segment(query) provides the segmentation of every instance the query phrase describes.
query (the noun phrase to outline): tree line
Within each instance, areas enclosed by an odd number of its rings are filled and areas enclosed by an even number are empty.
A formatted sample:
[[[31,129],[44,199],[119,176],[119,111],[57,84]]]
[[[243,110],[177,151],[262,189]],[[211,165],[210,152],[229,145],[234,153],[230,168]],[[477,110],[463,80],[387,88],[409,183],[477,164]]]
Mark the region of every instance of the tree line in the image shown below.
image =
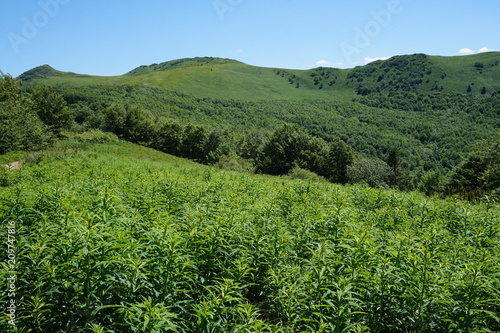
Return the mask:
[[[64,98],[50,88],[41,86],[34,89],[33,93],[27,93],[22,90],[20,83],[9,76],[5,76],[0,71],[0,131],[2,134],[0,137],[0,154],[4,154],[10,151],[21,150],[34,150],[41,149],[48,146],[60,135],[63,130],[69,130],[74,122],[74,117]]]

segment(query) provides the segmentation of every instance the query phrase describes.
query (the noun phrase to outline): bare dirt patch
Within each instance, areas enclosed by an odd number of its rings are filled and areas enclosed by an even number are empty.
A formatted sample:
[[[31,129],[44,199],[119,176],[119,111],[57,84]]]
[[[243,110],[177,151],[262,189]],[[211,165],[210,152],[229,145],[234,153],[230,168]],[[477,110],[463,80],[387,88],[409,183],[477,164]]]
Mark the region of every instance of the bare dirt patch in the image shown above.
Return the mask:
[[[15,161],[8,164],[3,164],[2,167],[4,167],[8,169],[9,170],[19,170],[26,160],[24,158],[23,160]]]

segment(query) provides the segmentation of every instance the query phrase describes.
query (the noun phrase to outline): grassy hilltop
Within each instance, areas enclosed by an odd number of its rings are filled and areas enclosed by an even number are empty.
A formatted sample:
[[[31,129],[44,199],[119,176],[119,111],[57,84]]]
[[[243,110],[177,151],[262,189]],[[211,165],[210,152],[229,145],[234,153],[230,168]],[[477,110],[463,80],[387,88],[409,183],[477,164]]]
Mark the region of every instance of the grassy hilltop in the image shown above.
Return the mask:
[[[383,92],[404,91],[425,93],[436,91],[451,93],[466,93],[469,85],[473,85],[472,94],[481,94],[481,90],[484,86],[489,94],[500,90],[500,52],[490,52],[471,56],[451,57],[428,56],[421,54],[397,56],[385,61],[380,61],[351,69],[317,68],[309,70],[297,70],[255,67],[234,60],[215,58],[205,58],[183,59],[139,67],[123,75],[110,77],[101,77],[59,72],[47,65],[35,68],[21,75],[20,79],[28,83],[60,84],[81,86],[90,85],[144,85],[191,95],[197,97],[209,97],[225,99],[250,100],[263,99],[294,99],[309,98],[345,100],[354,97],[360,88]]]

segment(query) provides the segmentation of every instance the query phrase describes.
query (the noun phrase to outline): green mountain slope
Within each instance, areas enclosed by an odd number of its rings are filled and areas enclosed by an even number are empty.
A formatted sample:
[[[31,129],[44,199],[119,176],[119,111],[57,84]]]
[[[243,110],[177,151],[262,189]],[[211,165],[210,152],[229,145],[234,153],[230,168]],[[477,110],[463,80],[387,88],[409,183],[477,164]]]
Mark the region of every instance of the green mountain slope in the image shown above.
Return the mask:
[[[298,70],[267,68],[251,66],[233,60],[216,58],[205,58],[183,59],[147,66],[141,66],[122,76],[104,77],[81,75],[59,72],[47,66],[41,66],[22,74],[19,78],[27,84],[60,84],[81,86],[86,85],[144,85],[201,97],[247,100],[264,99],[299,99],[303,98],[336,99],[352,98],[358,94],[366,95],[374,92],[385,93],[396,91],[405,91],[423,93],[443,92],[448,93],[466,93],[470,84],[470,94],[491,94],[500,90],[500,52],[491,52],[471,56],[451,57],[428,56],[421,54],[397,56],[385,61],[380,61],[351,69],[318,68],[309,70]]]
[[[76,79],[88,78],[86,79],[92,78],[92,76],[73,73],[71,72],[62,72],[55,69],[48,65],[43,65],[32,69],[20,75],[19,78],[22,82],[28,83],[31,81],[45,80],[49,80],[71,79],[78,78]]]
[[[362,67],[354,68],[348,75],[351,84],[358,84],[357,93],[365,95],[374,92],[388,92],[401,91],[421,93],[437,92],[456,93],[491,94],[500,90],[500,53],[493,52],[464,57],[445,57],[427,56],[422,54],[394,57],[388,60],[375,62]],[[468,89],[469,85],[476,86],[476,89]],[[484,86],[485,90],[481,91]]]
[[[216,58],[195,58],[193,59],[181,59],[153,65],[139,67],[124,75],[108,77],[75,75],[59,72],[47,66],[38,67],[23,74],[19,77],[26,85],[49,84],[60,84],[77,86],[96,85],[116,85],[149,86],[191,95],[198,97],[207,97],[245,100],[268,99],[328,98],[332,97],[319,91],[311,75],[316,71],[284,70],[251,66],[233,60]],[[335,72],[342,73],[342,77],[345,77],[345,70],[335,70]]]
[[[400,56],[351,69],[318,68],[307,70],[295,70],[258,67],[227,59],[205,58],[182,59],[148,66],[141,66],[123,75],[110,77],[93,76],[59,72],[48,66],[40,66],[18,77],[28,90],[39,85],[52,85],[61,94],[72,108],[81,129],[98,128],[107,130],[105,120],[106,109],[115,102],[139,107],[156,118],[151,122],[159,123],[166,118],[185,124],[193,123],[210,128],[218,127],[230,130],[238,140],[256,134],[268,133],[284,122],[300,124],[314,135],[329,141],[339,137],[364,156],[372,156],[387,160],[390,149],[399,149],[405,167],[411,170],[424,172],[438,168],[448,171],[460,162],[475,141],[490,138],[499,131],[500,123],[500,53],[494,52],[462,57],[439,57],[420,54]]]

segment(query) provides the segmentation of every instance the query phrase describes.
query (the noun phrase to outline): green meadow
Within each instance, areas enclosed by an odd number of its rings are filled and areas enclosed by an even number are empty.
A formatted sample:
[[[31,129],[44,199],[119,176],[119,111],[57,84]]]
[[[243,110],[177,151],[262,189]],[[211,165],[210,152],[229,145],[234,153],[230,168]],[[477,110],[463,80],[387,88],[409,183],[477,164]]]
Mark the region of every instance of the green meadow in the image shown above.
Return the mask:
[[[324,182],[231,172],[204,166],[123,141],[103,144],[62,141],[52,148],[30,156],[19,170],[0,170],[0,239],[16,251],[2,251],[2,282],[14,274],[16,278],[10,289],[4,282],[0,295],[3,306],[0,327],[1,332],[373,332],[500,332],[499,207],[489,196],[473,202],[425,197],[420,193],[370,188],[360,185],[343,186]],[[15,326],[11,325],[6,305],[15,302]],[[9,259],[15,258],[15,267],[9,267]],[[22,157],[17,152],[10,157]]]

